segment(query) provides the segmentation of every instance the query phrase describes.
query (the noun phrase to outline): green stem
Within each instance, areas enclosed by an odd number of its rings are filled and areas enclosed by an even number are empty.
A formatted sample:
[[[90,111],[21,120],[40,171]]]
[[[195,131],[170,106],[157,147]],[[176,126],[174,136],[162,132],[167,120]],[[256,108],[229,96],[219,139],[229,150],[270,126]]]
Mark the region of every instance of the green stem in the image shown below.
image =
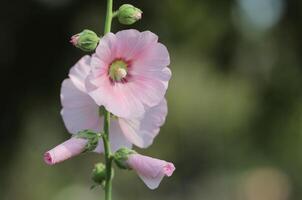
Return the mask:
[[[103,136],[104,150],[105,155],[106,171],[105,190],[105,200],[111,200],[112,186],[112,176],[113,172],[112,165],[111,151],[110,144],[109,136],[110,120],[110,112],[106,111],[105,110],[104,117],[104,132]]]
[[[113,180],[112,174],[113,176],[112,160],[110,144],[109,136],[110,120],[110,112],[106,110],[105,109],[104,118],[104,133],[103,137],[104,149],[105,158],[106,172],[105,191],[105,200],[111,200],[112,188],[112,178]],[[111,27],[113,15],[113,0],[107,0],[107,5],[106,18],[104,31],[104,35],[110,32],[111,31]]]
[[[113,0],[107,0],[107,4],[106,19],[105,24],[104,35],[110,32],[111,31],[111,27],[113,15]]]

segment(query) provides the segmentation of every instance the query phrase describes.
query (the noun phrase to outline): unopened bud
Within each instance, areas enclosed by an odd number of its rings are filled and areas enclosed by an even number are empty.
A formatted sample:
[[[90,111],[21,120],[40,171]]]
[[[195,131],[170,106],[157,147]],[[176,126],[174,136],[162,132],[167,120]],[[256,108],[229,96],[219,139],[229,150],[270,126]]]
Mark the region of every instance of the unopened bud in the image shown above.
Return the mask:
[[[121,6],[118,11],[118,19],[121,24],[129,25],[134,24],[134,23],[142,18],[142,14],[143,12],[139,9],[133,6],[134,5],[127,4],[125,4]]]
[[[106,178],[106,168],[104,164],[102,163],[97,163],[94,168],[92,172],[92,177],[91,177],[94,182],[99,185],[102,185]]]
[[[73,45],[82,50],[86,52],[90,52],[95,50],[100,39],[95,32],[94,32],[90,30],[84,29],[81,33],[75,34],[77,35],[72,36],[70,41]]]

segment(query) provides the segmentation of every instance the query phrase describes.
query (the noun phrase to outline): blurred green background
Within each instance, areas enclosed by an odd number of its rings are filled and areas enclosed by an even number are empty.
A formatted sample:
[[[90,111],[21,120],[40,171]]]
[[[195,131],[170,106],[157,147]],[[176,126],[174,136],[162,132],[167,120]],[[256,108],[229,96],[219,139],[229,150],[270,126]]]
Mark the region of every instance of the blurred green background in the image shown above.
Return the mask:
[[[136,149],[141,153],[174,162],[177,169],[172,177],[164,179],[160,187],[154,191],[149,190],[133,172],[117,171],[114,181],[114,200],[149,200],[153,199],[180,200],[300,200],[302,196],[302,92],[301,88],[302,82],[302,1],[298,0],[151,0],[129,1],[115,0],[115,9],[124,3],[132,3],[144,11],[143,20],[132,26],[122,26],[115,21],[112,32],[133,27],[139,30],[150,30],[158,34],[161,41],[169,47],[172,62],[171,67],[173,75],[167,95],[169,110],[167,120],[153,146],[145,150]],[[0,116],[0,200],[88,200],[103,199],[103,192],[99,189],[90,191],[91,182],[90,174],[94,164],[104,158],[95,154],[82,155],[58,165],[51,167],[43,163],[43,153],[69,137],[59,113],[61,107],[59,97],[61,83],[67,76],[70,67],[84,54],[69,44],[69,37],[87,27],[102,34],[105,12],[105,0],[12,0],[1,3],[0,24],[1,109]]]

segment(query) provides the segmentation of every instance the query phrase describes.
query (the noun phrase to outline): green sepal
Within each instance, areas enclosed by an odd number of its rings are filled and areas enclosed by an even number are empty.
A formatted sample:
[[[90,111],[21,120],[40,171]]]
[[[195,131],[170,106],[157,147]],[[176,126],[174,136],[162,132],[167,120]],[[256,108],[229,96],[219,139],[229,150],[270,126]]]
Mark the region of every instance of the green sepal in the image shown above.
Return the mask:
[[[91,151],[95,150],[98,145],[99,139],[101,138],[101,134],[90,130],[84,130],[79,132],[73,137],[85,139],[88,141],[86,145],[85,150],[84,149],[83,153],[87,152],[91,152]]]
[[[116,164],[120,169],[132,169],[127,165],[126,161],[128,160],[129,155],[137,153],[135,151],[127,148],[122,148],[115,152],[115,153],[113,157]]]

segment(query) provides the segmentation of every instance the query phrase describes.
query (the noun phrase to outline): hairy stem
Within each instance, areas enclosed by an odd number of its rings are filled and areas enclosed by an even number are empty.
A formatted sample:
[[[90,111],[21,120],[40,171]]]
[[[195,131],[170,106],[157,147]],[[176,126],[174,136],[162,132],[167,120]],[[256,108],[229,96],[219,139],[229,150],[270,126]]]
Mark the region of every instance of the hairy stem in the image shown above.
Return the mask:
[[[106,110],[105,109],[104,118],[104,133],[103,138],[104,148],[105,158],[106,172],[105,191],[105,200],[111,200],[112,192],[112,183],[113,175],[112,160],[110,144],[109,136],[110,120],[110,112]],[[107,5],[106,18],[104,31],[104,35],[110,32],[111,31],[111,27],[113,15],[113,0],[107,0]]]

